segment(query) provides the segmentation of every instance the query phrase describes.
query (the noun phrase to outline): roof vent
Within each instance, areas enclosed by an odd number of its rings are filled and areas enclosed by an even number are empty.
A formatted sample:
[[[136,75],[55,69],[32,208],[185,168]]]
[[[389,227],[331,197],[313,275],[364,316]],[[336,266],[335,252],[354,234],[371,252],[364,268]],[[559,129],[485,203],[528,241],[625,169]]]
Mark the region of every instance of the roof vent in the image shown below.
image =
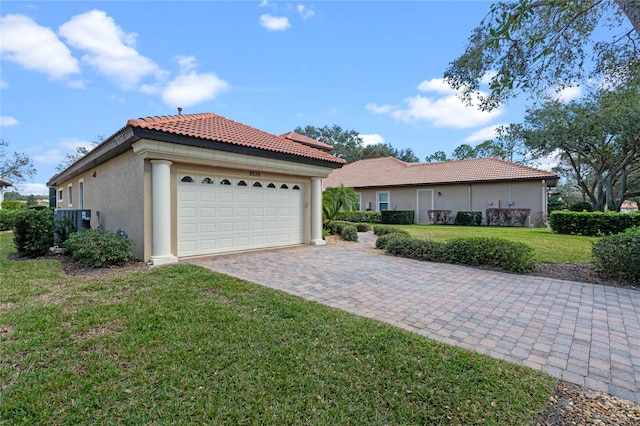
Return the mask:
[[[183,111],[182,107],[178,107],[177,109],[178,113],[178,115],[182,115],[182,109]]]

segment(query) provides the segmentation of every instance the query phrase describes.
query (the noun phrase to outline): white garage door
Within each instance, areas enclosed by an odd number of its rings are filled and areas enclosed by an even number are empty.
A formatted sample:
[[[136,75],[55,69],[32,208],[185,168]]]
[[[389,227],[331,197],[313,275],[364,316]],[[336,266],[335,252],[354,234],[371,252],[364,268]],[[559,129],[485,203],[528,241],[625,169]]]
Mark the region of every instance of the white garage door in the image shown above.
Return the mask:
[[[182,257],[297,244],[303,243],[303,199],[301,185],[292,182],[244,179],[213,175],[189,174],[179,174],[178,179],[178,256]]]

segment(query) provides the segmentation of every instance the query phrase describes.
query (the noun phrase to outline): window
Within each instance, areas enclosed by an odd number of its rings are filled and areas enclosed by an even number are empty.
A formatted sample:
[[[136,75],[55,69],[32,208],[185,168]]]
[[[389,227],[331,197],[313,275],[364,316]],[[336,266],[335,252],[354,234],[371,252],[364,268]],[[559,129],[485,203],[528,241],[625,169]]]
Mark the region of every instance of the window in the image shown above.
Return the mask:
[[[300,187],[298,185],[294,185],[292,189],[295,190],[300,190]]]
[[[206,184],[214,184],[214,182],[211,178],[207,177],[206,177],[202,179],[201,183]]]
[[[81,179],[79,182],[78,191],[78,207],[79,209],[83,209],[84,207],[84,183]]]
[[[273,183],[269,183],[267,186],[267,188],[276,188],[276,185]]]
[[[193,178],[190,176],[184,176],[181,180],[181,182],[186,183],[193,183],[195,182]]]
[[[72,207],[73,203],[73,196],[72,185],[68,185],[68,206],[71,207]]]
[[[283,189],[288,189],[288,186],[286,184],[282,184],[280,188]]]
[[[58,190],[58,202],[62,202],[63,200],[63,189],[59,189],[61,190]]]
[[[358,200],[357,207],[356,205],[356,210],[362,210],[362,194],[360,193],[356,193]]]
[[[242,180],[238,182],[237,185],[238,186],[246,187],[247,185],[247,183],[243,180]]]
[[[231,185],[231,183],[229,179],[224,179],[219,183],[222,185],[226,185],[224,186]]]
[[[253,185],[253,187],[261,188],[262,186],[263,185],[259,182],[255,182]]]
[[[378,192],[377,195],[377,209],[378,211],[387,210],[389,209],[389,193],[387,192]]]

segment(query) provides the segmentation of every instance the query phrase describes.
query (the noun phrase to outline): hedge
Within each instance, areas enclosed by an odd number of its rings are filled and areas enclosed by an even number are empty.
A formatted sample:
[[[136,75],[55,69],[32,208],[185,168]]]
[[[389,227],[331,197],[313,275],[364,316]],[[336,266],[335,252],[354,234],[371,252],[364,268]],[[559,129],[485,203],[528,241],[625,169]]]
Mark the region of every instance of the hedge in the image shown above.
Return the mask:
[[[387,224],[403,224],[407,225],[409,224],[413,224],[415,212],[412,210],[384,210],[380,212],[381,214],[382,223]]]
[[[16,218],[20,214],[21,210],[8,210],[2,209],[0,212],[0,231],[12,230],[14,226]]]
[[[336,216],[336,220],[346,221],[356,223],[381,223],[381,212],[377,211],[354,211],[350,212],[346,211],[340,211]]]
[[[13,238],[15,246],[19,254],[25,256],[34,257],[46,254],[49,248],[53,245],[54,233],[54,218],[52,209],[41,210],[31,209],[24,209],[18,211],[14,224],[14,233]]]
[[[490,208],[486,210],[486,226],[525,226],[530,213],[530,209],[508,208]]]
[[[385,250],[388,254],[424,261],[461,264],[475,266],[486,265],[499,269],[523,273],[533,271],[536,265],[533,259],[534,252],[531,247],[523,243],[497,238],[481,237],[459,238],[443,242],[416,239],[404,234],[391,232],[380,236],[376,242],[376,247]]]
[[[123,265],[129,260],[133,258],[131,250],[132,241],[127,238],[118,237],[115,233],[102,229],[83,229],[78,232],[72,233],[63,245],[66,251],[71,254],[72,258],[76,261],[88,267],[99,268],[115,265]]]
[[[428,210],[427,213],[432,224],[450,224],[452,220],[452,210]]]
[[[1,206],[1,210],[20,210],[28,208],[27,204],[18,200],[6,200],[2,202]]]
[[[597,273],[603,277],[626,281],[633,283],[640,283],[640,227],[635,227],[629,229],[623,233],[603,237],[593,244],[592,253],[594,260],[594,267]]]
[[[595,212],[585,212],[553,211],[549,218],[549,225],[554,232],[561,234],[566,234],[592,236],[599,236],[617,234],[625,230],[634,226],[640,226],[640,213]]]
[[[408,232],[391,226],[378,225],[373,227],[374,234],[380,236],[392,233],[400,234],[403,235],[407,236],[411,235]]]
[[[482,212],[476,211],[459,211],[456,215],[454,222],[455,225],[470,226],[480,226],[482,219]]]

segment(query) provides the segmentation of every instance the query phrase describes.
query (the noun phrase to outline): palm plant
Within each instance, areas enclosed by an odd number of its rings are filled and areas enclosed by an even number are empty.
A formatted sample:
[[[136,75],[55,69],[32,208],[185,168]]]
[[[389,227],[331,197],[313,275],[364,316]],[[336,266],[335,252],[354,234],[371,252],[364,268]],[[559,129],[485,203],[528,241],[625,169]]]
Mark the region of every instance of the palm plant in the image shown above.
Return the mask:
[[[347,187],[341,184],[339,187],[331,188],[327,188],[323,193],[323,222],[325,226],[333,222],[340,211],[353,211],[357,209],[359,205],[359,200],[357,194],[353,188]]]

